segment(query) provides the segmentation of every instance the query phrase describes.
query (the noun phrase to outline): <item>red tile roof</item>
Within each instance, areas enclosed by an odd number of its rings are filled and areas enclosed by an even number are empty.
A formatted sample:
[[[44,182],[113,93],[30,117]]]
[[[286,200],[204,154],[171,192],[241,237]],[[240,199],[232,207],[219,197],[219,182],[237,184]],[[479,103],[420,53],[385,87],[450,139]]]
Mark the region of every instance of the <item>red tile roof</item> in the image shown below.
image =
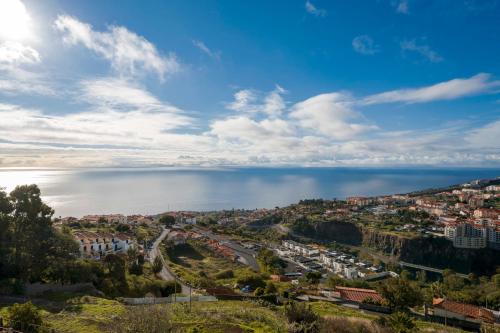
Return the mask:
[[[462,303],[446,300],[442,298],[433,298],[433,306],[447,311],[463,315],[463,316],[474,319],[481,320],[488,323],[495,323],[495,318],[492,312],[488,310],[474,305]]]
[[[380,302],[384,300],[384,299],[377,291],[369,289],[342,287],[336,286],[335,289],[340,295],[341,298],[345,300],[361,303],[364,300],[370,298],[375,301],[379,301]]]

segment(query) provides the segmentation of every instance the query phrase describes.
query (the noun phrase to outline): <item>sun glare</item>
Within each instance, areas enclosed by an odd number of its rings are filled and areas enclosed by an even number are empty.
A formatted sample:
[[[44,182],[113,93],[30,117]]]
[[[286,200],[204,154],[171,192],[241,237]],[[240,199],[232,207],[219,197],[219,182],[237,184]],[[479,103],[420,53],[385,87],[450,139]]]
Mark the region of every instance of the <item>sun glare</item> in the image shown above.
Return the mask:
[[[31,38],[32,36],[31,19],[23,3],[18,0],[0,0],[0,39],[19,41]]]

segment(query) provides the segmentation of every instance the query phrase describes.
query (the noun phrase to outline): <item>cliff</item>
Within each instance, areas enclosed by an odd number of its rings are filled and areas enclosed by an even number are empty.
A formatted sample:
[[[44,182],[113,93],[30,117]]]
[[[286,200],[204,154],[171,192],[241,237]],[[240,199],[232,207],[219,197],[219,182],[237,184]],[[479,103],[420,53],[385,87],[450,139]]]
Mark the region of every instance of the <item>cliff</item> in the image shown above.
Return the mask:
[[[364,227],[347,222],[311,222],[308,227],[297,230],[303,235],[322,242],[334,241],[350,245],[362,246],[392,257],[397,260],[443,269],[448,268],[465,273],[474,272],[478,275],[493,274],[497,266],[500,266],[500,251],[489,249],[472,250],[455,248],[449,240],[440,237],[426,236],[408,237]]]

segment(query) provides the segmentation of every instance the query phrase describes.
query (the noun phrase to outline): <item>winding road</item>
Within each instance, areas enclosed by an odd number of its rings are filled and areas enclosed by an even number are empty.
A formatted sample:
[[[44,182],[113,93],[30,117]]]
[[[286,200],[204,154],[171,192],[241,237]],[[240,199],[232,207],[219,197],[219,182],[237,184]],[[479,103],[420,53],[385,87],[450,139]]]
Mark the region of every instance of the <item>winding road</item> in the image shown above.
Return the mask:
[[[152,264],[157,256],[159,256],[163,264],[163,268],[158,274],[162,279],[167,281],[176,280],[181,286],[181,294],[189,295],[191,290],[190,286],[181,281],[173,272],[171,272],[166,261],[165,261],[159,248],[159,246],[161,243],[167,236],[171,229],[164,229],[159,237],[155,241],[149,253],[149,260],[151,264]]]
[[[229,238],[214,233],[208,230],[203,230],[197,227],[194,227],[193,230],[211,239],[217,240],[226,246],[234,251],[236,255],[237,255],[241,258],[241,262],[246,265],[250,267],[257,272],[259,272],[260,268],[255,257],[256,254],[255,251],[245,248]]]

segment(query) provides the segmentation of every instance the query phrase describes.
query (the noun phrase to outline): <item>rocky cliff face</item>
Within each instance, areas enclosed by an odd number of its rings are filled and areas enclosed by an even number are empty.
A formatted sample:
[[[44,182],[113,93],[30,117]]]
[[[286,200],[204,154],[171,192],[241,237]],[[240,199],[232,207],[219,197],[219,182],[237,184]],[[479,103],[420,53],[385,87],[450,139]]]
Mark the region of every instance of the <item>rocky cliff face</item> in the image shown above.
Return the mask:
[[[334,221],[336,222],[317,222],[315,223],[307,222],[307,227],[298,228],[294,229],[294,232],[314,239],[323,242],[330,242],[335,241],[341,243],[352,245],[361,245],[363,236],[360,229],[353,223]]]
[[[496,267],[500,265],[500,252],[489,249],[474,250],[454,248],[451,241],[438,237],[421,237],[409,238],[359,226],[346,222],[321,222],[323,223],[313,223],[306,236],[322,241],[334,241],[346,244],[367,247],[394,258],[394,259],[443,269],[448,268],[464,273],[473,272],[480,274],[489,274],[494,273]]]

